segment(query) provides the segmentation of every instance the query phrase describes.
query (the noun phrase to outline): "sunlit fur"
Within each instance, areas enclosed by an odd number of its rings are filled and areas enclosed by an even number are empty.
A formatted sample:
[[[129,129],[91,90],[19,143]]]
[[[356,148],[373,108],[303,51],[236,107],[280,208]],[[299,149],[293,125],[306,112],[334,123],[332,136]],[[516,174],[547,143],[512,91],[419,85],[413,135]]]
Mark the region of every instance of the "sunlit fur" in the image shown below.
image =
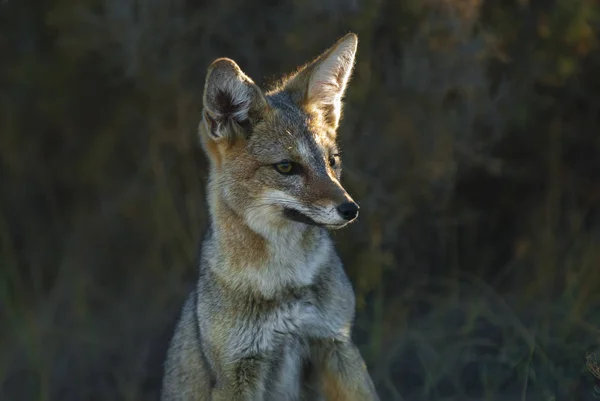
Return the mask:
[[[350,222],[341,216],[336,207],[352,200],[341,184],[341,162],[336,142],[336,134],[342,107],[341,101],[352,71],[357,42],[356,35],[349,34],[320,56],[269,92],[263,92],[231,59],[218,59],[209,67],[204,92],[204,109],[199,131],[203,147],[210,161],[208,192],[210,226],[202,245],[197,286],[185,305],[171,344],[165,368],[162,400],[250,400],[255,401],[338,400],[378,400],[361,356],[350,338],[355,302],[352,288],[328,234],[328,230],[341,228]],[[284,176],[273,165],[285,160],[298,163],[300,174]],[[293,219],[283,212],[287,209],[300,213],[306,220]]]

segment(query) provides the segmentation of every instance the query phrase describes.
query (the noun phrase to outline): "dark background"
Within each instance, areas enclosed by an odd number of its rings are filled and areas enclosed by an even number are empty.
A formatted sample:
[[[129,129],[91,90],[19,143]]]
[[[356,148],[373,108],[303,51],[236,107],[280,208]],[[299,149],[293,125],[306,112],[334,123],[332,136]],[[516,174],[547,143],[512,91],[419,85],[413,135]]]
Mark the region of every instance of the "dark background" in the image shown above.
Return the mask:
[[[157,400],[165,349],[182,303],[195,278],[194,258],[206,222],[205,191],[207,164],[196,135],[206,66],[217,56],[232,57],[258,84],[268,83],[318,55],[349,30],[360,35],[357,62],[339,135],[343,153],[345,186],[362,207],[359,221],[333,236],[359,299],[355,335],[383,400],[591,400],[594,383],[585,360],[600,344],[600,54],[599,49],[600,5],[597,0],[498,1],[464,0],[224,0],[220,1],[150,0],[1,0],[0,15],[0,400]]]

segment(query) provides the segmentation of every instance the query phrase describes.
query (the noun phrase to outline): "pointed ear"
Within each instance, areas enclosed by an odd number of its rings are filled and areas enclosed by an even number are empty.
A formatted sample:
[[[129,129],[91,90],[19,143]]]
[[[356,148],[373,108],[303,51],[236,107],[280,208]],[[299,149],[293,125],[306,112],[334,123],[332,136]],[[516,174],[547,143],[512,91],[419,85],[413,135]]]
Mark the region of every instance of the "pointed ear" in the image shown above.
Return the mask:
[[[254,82],[247,76],[243,72],[233,60],[225,58],[221,58],[214,61],[209,67],[206,78],[203,98],[204,106],[203,116],[207,127],[207,133],[213,140],[225,139],[230,140],[235,138],[236,134],[249,135],[252,126],[259,120],[268,107],[266,100],[262,92]]]
[[[353,70],[358,40],[356,34],[350,33],[340,39],[337,43],[300,71],[284,86],[286,90],[299,93],[303,106],[311,108],[316,107],[324,113],[327,121],[336,129],[341,115],[342,99]]]

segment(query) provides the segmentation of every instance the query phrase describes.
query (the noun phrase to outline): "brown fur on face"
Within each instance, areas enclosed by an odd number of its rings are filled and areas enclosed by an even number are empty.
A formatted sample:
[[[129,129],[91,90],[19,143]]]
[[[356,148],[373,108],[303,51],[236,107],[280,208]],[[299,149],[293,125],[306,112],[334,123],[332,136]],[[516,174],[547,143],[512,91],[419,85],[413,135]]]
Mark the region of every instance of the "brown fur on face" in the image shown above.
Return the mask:
[[[225,141],[209,141],[207,148],[213,160],[214,178],[214,189],[221,193],[221,200],[225,202],[231,210],[242,216],[250,209],[266,206],[263,197],[270,191],[279,191],[294,198],[308,209],[314,205],[335,205],[352,200],[340,184],[341,171],[334,131],[330,127],[315,124],[315,119],[298,107],[286,102],[290,100],[285,92],[279,92],[266,97],[270,104],[270,108],[247,136],[242,132],[237,132],[233,140]],[[274,164],[285,160],[291,161],[299,165],[302,173],[292,176],[285,176],[276,171]],[[330,166],[330,159],[335,159],[336,166]],[[290,107],[283,112],[280,107]]]

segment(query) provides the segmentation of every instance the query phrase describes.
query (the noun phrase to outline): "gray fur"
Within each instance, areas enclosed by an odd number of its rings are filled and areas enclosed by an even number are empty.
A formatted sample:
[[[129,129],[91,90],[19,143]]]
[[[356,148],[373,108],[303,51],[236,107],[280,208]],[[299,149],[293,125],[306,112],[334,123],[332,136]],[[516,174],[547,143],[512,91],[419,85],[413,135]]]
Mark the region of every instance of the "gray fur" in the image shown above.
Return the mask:
[[[211,159],[211,173],[208,192],[211,222],[202,245],[197,286],[185,303],[168,351],[163,382],[162,401],[270,401],[379,400],[362,359],[351,338],[355,301],[353,290],[325,227],[342,227],[333,205],[351,199],[339,182],[341,169],[327,163],[337,149],[333,139],[337,120],[320,117],[320,109],[298,102],[302,97],[283,88],[264,96],[259,95],[241,109],[214,101],[219,108],[205,113],[201,131],[205,148]],[[328,111],[332,102],[339,102],[350,72],[343,70],[344,81],[325,75],[348,67],[353,60],[357,37],[348,35],[305,70],[292,79],[297,88],[302,80],[309,82],[318,99]],[[219,59],[209,71],[205,95],[225,90],[238,91],[225,99],[241,96],[240,85],[254,85],[231,60]],[[294,156],[305,168],[304,176],[286,176],[275,172],[270,164]],[[281,211],[285,207],[291,207],[314,218],[314,225],[286,219]],[[322,89],[309,73],[316,74],[329,85]],[[342,105],[334,104],[337,116]]]

